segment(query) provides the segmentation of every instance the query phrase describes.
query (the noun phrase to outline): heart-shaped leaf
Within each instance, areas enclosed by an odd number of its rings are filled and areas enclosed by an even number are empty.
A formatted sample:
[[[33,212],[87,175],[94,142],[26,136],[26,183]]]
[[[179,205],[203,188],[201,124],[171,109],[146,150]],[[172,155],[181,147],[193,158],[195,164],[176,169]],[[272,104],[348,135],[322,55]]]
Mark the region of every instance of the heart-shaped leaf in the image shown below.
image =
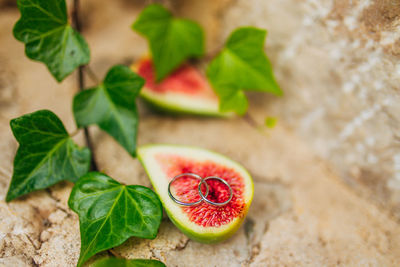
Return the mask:
[[[83,37],[69,25],[68,20],[65,0],[18,0],[17,4],[21,14],[21,18],[17,22],[13,30],[15,38],[25,44],[25,53],[31,59],[45,63],[50,71],[57,81],[61,81],[73,71],[78,66],[89,63],[90,57],[90,52],[87,44]]]
[[[90,151],[86,148],[79,148],[69,136],[62,123],[58,117],[50,111],[46,110],[42,110],[11,120],[10,125],[13,133],[20,145],[14,160],[14,170],[12,178],[6,198],[6,202],[35,190],[43,189],[63,180],[68,180],[74,182],[89,170],[90,160]]]
[[[186,19],[174,18],[170,12],[160,5],[154,3],[144,9],[131,27],[148,39],[156,71],[156,80],[158,81],[164,78],[175,69],[180,66],[182,62],[191,57],[201,57],[204,53],[204,40],[202,28],[196,23]]]
[[[70,208],[78,214],[80,223],[81,241],[81,251],[78,266],[80,266],[89,258],[99,252],[119,245],[132,236],[152,239],[156,237],[162,217],[162,208],[161,203],[158,197],[153,191],[146,187],[137,185],[123,185],[102,173],[92,172],[80,178],[73,188],[68,203]]]
[[[74,114],[78,127],[89,126],[87,125],[96,124],[102,129],[115,138],[132,156],[136,156],[136,141],[138,122],[138,115],[135,102],[141,88],[144,84],[144,79],[130,70],[127,66],[117,65],[109,70],[102,84],[98,86],[81,92],[76,95],[73,102],[73,108]]]
[[[221,101],[220,108],[221,111],[234,111],[241,115],[246,112],[248,103],[245,95],[242,90],[264,91],[273,93],[277,95],[283,94],[274,78],[271,66],[263,47],[266,36],[266,31],[252,27],[244,27],[236,30],[229,37],[222,51],[213,60],[208,66],[206,71],[208,79],[219,96]]]
[[[110,258],[105,258],[98,260],[91,265],[91,267],[107,267],[111,266],[116,267],[165,267],[165,264],[159,261],[155,260],[138,259],[134,259],[130,260],[121,258],[114,258],[108,257]]]

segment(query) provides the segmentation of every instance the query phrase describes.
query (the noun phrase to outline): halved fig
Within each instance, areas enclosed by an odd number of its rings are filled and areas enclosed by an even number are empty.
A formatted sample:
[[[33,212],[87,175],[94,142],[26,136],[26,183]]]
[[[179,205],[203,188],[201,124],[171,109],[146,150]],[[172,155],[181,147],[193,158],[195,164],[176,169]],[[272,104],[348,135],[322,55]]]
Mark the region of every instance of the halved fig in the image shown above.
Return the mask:
[[[245,218],[253,197],[254,188],[251,176],[241,165],[222,155],[201,148],[173,145],[148,145],[138,148],[138,155],[171,221],[184,233],[193,240],[204,243],[214,243],[225,240],[235,233]],[[168,184],[174,177],[184,173],[193,173],[202,177],[215,176],[224,179],[232,189],[232,199],[228,204],[221,206],[210,205],[204,201],[194,206],[183,206],[175,203],[168,193]],[[183,202],[190,203],[200,200],[198,189],[199,180],[188,176],[175,180],[171,185],[171,192],[176,199]],[[204,185],[201,189],[203,194],[209,200],[216,203],[221,203],[229,199],[230,195],[229,187],[214,178],[206,181],[209,189],[208,196]]]
[[[182,113],[213,116],[232,116],[234,113],[223,113],[219,111],[219,99],[209,84],[205,76],[196,68],[188,64],[183,65],[163,80],[158,83],[155,79],[154,67],[151,58],[144,58],[132,66],[132,70],[136,72],[146,80],[145,86],[141,89],[141,97],[153,106],[163,110],[169,111],[173,113]]]

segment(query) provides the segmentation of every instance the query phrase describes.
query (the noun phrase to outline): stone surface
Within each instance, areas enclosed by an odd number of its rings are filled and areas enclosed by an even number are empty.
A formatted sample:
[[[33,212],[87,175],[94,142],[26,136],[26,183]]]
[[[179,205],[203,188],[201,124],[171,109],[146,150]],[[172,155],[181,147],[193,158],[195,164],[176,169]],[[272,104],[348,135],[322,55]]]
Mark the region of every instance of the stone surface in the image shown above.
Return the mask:
[[[153,240],[132,239],[107,253],[128,258],[156,258],[172,266],[397,266],[400,255],[400,228],[398,220],[398,165],[395,155],[399,153],[399,105],[394,105],[399,95],[398,46],[399,30],[397,1],[308,1],[280,0],[174,1],[165,2],[178,13],[198,19],[207,28],[209,52],[215,51],[234,27],[251,24],[270,30],[266,48],[286,96],[277,98],[261,94],[249,94],[251,102],[250,114],[260,125],[266,116],[278,116],[278,125],[272,129],[256,130],[247,119],[237,118],[226,120],[168,116],[152,112],[140,103],[141,118],[139,143],[169,143],[197,145],[222,153],[243,164],[253,176],[256,190],[253,203],[243,227],[230,239],[218,245],[205,245],[188,240],[167,218],[163,220],[158,237]],[[8,125],[10,119],[46,107],[59,115],[70,133],[75,131],[71,108],[72,98],[76,91],[76,77],[73,75],[58,85],[42,64],[30,61],[23,54],[23,45],[12,38],[11,29],[19,15],[13,6],[7,4],[0,11],[0,149],[0,266],[74,266],[79,256],[79,225],[77,216],[66,205],[73,184],[64,182],[6,204],[4,199],[12,173],[12,162],[17,146]],[[119,63],[129,64],[146,52],[146,42],[128,28],[143,5],[138,1],[91,1],[83,1],[84,34],[91,48],[91,68],[101,78],[111,65]],[[121,182],[151,186],[137,159],[132,159],[114,140],[93,126],[90,131],[96,145],[95,153],[100,169]],[[77,134],[76,141],[83,144],[82,134]]]
[[[318,155],[329,161],[344,181],[359,193],[383,206],[390,206],[392,214],[400,219],[400,148],[399,144],[400,120],[400,85],[400,2],[388,0],[364,1],[342,0],[306,0],[302,1],[276,0],[266,2],[261,0],[239,1],[234,2],[225,9],[221,31],[221,43],[231,30],[240,25],[254,25],[268,29],[267,45],[266,49],[273,63],[279,82],[286,95],[282,98],[262,98],[257,95],[252,98],[253,114],[257,114],[261,123],[263,119],[261,114],[271,114],[277,117],[309,143]]]

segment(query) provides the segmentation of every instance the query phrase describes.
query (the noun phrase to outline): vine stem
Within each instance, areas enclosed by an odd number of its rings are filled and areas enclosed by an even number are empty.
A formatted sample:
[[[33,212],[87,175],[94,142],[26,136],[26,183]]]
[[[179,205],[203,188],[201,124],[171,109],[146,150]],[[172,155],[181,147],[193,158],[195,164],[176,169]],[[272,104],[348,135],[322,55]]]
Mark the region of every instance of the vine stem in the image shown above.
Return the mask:
[[[73,137],[77,135],[80,131],[82,129],[78,128],[77,129],[69,134],[72,138]]]
[[[252,127],[256,129],[259,129],[258,123],[255,120],[248,112],[243,116],[243,118],[245,121],[246,122]]]
[[[97,76],[94,72],[90,67],[89,65],[85,65],[85,68],[84,69],[86,73],[91,79],[91,80],[97,84],[101,83],[100,82],[99,78]]]
[[[84,135],[86,144],[92,153],[90,167],[92,171],[97,171],[99,170],[95,159],[95,155],[92,142],[90,136],[89,129],[86,127],[84,127]],[[80,5],[79,4],[79,0],[74,0],[73,2],[72,17],[73,21],[76,31],[81,32],[81,26],[79,16],[79,10]],[[78,87],[80,92],[84,90],[85,86],[84,74],[83,74],[85,66],[79,66],[78,71],[77,81]]]
[[[254,119],[248,112],[242,117],[245,122],[251,127],[257,131],[261,134],[265,136],[269,137],[268,133],[265,132],[261,124],[260,126],[255,119]]]

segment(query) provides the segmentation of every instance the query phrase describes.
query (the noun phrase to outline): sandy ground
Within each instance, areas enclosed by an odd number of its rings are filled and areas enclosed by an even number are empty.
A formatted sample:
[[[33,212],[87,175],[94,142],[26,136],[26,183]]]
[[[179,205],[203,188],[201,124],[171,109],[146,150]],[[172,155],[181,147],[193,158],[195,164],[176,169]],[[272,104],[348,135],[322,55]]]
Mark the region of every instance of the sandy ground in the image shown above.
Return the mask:
[[[400,228],[397,222],[386,212],[353,192],[336,175],[328,164],[316,156],[306,143],[280,121],[276,127],[261,133],[240,118],[224,120],[189,117],[173,117],[154,113],[139,102],[141,118],[139,138],[139,144],[160,143],[198,145],[224,154],[241,163],[250,171],[255,181],[255,192],[254,201],[245,223],[235,236],[223,243],[215,245],[205,245],[191,241],[176,229],[167,218],[163,220],[158,237],[154,240],[143,240],[132,238],[119,247],[109,252],[127,258],[157,258],[171,266],[249,266],[398,266],[400,255]],[[73,184],[63,182],[46,190],[33,193],[10,203],[5,203],[4,199],[12,172],[12,162],[17,146],[8,124],[10,119],[43,108],[53,110],[63,121],[70,133],[75,130],[71,109],[72,96],[77,92],[75,74],[59,85],[47,71],[44,65],[30,61],[23,54],[23,45],[12,38],[11,29],[19,14],[14,8],[0,10],[0,152],[0,266],[73,266],[77,262],[80,247],[78,217],[67,207],[67,200]],[[85,17],[84,34],[90,44],[92,56],[91,66],[100,78],[111,65],[119,63],[128,64],[146,51],[146,43],[129,28],[137,13],[137,3],[113,3],[106,9],[89,1],[84,9],[96,15]],[[100,169],[121,182],[151,186],[137,159],[131,158],[116,142],[93,126],[91,132],[96,146],[95,153]],[[254,101],[250,112],[261,124],[265,114],[259,114],[262,101]],[[82,134],[76,136],[77,142],[82,144]],[[255,99],[261,95],[251,95]]]

